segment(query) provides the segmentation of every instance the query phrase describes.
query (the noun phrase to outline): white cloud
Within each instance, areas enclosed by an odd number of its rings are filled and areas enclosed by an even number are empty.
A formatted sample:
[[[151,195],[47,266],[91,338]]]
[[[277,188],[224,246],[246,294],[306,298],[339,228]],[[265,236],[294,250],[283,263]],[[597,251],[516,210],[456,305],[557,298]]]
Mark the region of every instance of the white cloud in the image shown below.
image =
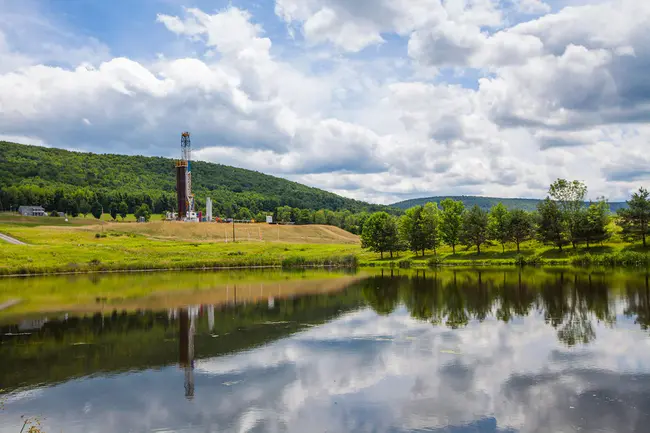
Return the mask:
[[[379,318],[368,308],[349,313],[325,324],[250,350],[196,362],[194,374],[196,389],[194,401],[183,401],[183,372],[175,366],[129,374],[67,382],[35,393],[28,401],[12,400],[6,404],[7,419],[18,419],[23,410],[38,407],[50,428],[74,432],[85,431],[108,432],[127,425],[136,430],[204,430],[236,432],[255,425],[256,430],[298,432],[318,430],[337,431],[371,431],[418,430],[463,426],[486,418],[495,420],[499,429],[532,432],[547,430],[565,431],[578,425],[628,431],[628,423],[636,423],[644,410],[644,388],[648,382],[649,343],[644,333],[623,323],[613,329],[597,322],[591,313],[588,317],[598,337],[588,345],[569,350],[558,342],[557,333],[534,309],[528,316],[509,325],[491,318],[453,331],[411,318],[402,306],[391,315]],[[606,406],[624,409],[626,416],[612,416],[613,411],[601,411]],[[124,392],[133,388],[147,390],[143,393]]]
[[[551,8],[548,4],[541,0],[517,0],[515,1],[518,12],[519,11],[526,14],[542,14],[550,12]]]
[[[547,13],[541,1],[522,1],[502,10],[503,2],[484,0],[402,0],[396,1],[276,0],[275,13],[287,26],[300,29],[306,42],[280,40],[248,11],[233,7],[210,13],[194,8],[152,17],[158,25],[192,44],[197,54],[179,57],[150,54],[152,60],[111,57],[107,48],[93,39],[83,38],[68,55],[52,47],[37,53],[0,18],[0,130],[3,135],[61,147],[176,156],[178,130],[190,129],[193,134],[197,157],[277,174],[357,198],[382,202],[429,194],[472,194],[543,197],[547,185],[558,176],[585,179],[594,194],[624,199],[632,184],[648,182],[650,174],[637,167],[630,179],[623,179],[626,165],[638,161],[650,132],[640,125],[650,118],[650,86],[646,78],[650,60],[650,38],[645,30],[650,20],[650,6],[629,0],[567,7],[525,22],[510,22],[525,13]],[[59,47],[69,38],[40,18],[33,28],[59,35]],[[343,54],[385,44],[392,54]]]

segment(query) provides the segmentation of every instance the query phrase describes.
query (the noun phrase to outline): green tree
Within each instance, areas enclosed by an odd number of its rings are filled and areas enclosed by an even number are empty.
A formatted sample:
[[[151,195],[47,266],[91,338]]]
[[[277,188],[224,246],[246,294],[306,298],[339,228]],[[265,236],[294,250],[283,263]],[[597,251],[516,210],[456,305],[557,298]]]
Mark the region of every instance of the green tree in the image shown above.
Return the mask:
[[[103,208],[99,201],[95,201],[91,207],[91,212],[93,216],[97,219],[98,219],[102,218]]]
[[[591,243],[602,242],[609,238],[610,234],[607,229],[610,220],[609,211],[609,204],[604,199],[594,203],[590,203],[590,206],[582,211],[581,215],[580,230],[579,234],[580,240],[586,243],[587,248],[589,248]]]
[[[467,246],[476,246],[478,255],[481,252],[480,247],[488,240],[489,234],[488,228],[489,224],[488,213],[480,208],[477,204],[463,215],[462,224],[461,236],[460,238],[462,243]]]
[[[116,203],[111,203],[110,206],[110,212],[111,218],[115,221],[117,218],[119,213],[118,206]]]
[[[314,212],[314,224],[323,225],[327,223],[326,215],[325,214],[324,210],[321,209]]]
[[[521,209],[514,209],[510,212],[509,225],[508,229],[510,236],[510,240],[516,244],[518,254],[520,251],[520,244],[533,238],[535,234],[535,229],[534,220],[532,214]]]
[[[585,197],[587,192],[587,188],[585,184],[576,180],[570,182],[564,179],[558,179],[549,187],[549,194],[553,199],[557,201],[563,217],[563,221],[566,225],[568,238],[574,249],[580,238],[580,226],[583,219],[582,214],[585,204]]]
[[[68,211],[71,216],[76,218],[80,214],[79,205],[76,200],[72,200],[70,203],[69,207],[69,211]]]
[[[540,241],[546,244],[557,246],[561,252],[564,245],[568,244],[566,224],[564,222],[562,212],[556,202],[547,197],[547,198],[538,204],[538,227],[537,234]]]
[[[149,206],[145,203],[141,205],[141,206],[137,208],[135,212],[135,216],[138,221],[142,217],[147,223],[150,219],[151,215],[151,211]]]
[[[398,245],[398,233],[396,219],[384,212],[378,212],[371,215],[366,221],[363,228],[361,239],[363,248],[367,248],[374,252],[379,252],[382,259],[384,252],[390,252],[391,259]]]
[[[313,220],[312,211],[308,209],[300,209],[297,213],[297,218],[296,223],[299,224],[311,224]]]
[[[117,209],[118,209],[118,213],[124,222],[124,220],[128,213],[128,206],[126,202],[122,201],[121,201],[118,206]]]
[[[84,199],[82,199],[79,203],[79,210],[81,214],[85,217],[87,216],[87,214],[91,212],[91,207],[89,203]]]
[[[237,212],[235,218],[235,219],[242,220],[250,220],[252,219],[252,215],[250,211],[247,207],[241,207]]]
[[[437,203],[431,203],[429,202],[424,205],[422,213],[425,242],[425,247],[434,251],[434,254],[437,254],[437,249],[441,243],[441,237],[440,226],[441,214],[439,209]]]
[[[258,223],[262,223],[266,222],[266,219],[267,213],[263,211],[260,211],[256,213],[255,217],[255,221]]]
[[[511,216],[509,211],[501,202],[491,208],[489,215],[489,237],[499,242],[502,246],[502,252],[505,252],[505,244],[510,241],[512,237],[510,232],[511,226],[510,222]]]
[[[426,239],[424,223],[423,208],[422,206],[417,206],[407,210],[404,215],[400,218],[399,225],[399,232],[401,239],[405,242],[409,249],[417,255],[418,251],[422,251],[423,256],[426,245]]]
[[[639,191],[633,194],[631,198],[627,203],[628,207],[625,209],[619,209],[618,213],[619,219],[619,224],[622,228],[622,234],[625,239],[632,242],[642,240],[643,247],[646,248],[646,239],[650,232],[649,228],[650,224],[650,193],[643,186]]]
[[[276,210],[276,221],[280,223],[287,223],[291,222],[291,220],[292,208],[288,206],[281,206],[283,207],[278,207]]]
[[[461,201],[455,201],[452,199],[446,198],[441,203],[442,211],[440,229],[443,241],[452,247],[453,254],[455,254],[455,246],[460,243],[460,237],[463,220],[463,214],[465,210],[464,205]]]

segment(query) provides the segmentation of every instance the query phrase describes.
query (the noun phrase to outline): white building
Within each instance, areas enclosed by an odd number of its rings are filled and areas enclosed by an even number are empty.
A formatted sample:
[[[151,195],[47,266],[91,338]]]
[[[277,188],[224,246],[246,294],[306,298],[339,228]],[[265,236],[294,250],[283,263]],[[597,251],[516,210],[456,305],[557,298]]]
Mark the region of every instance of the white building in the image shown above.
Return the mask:
[[[44,208],[40,206],[20,206],[18,210],[19,214],[23,216],[45,216],[46,214]]]

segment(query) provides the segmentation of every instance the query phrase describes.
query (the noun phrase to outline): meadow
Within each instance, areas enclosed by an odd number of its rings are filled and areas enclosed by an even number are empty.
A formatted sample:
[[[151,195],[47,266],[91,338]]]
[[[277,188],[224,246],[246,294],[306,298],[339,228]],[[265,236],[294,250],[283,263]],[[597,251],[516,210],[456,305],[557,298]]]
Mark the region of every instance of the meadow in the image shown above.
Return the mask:
[[[316,225],[235,224],[236,243],[232,241],[233,224],[205,223],[197,224],[157,221],[146,223],[108,222],[85,218],[70,218],[68,222],[61,218],[50,217],[30,218],[0,213],[0,232],[25,242],[27,246],[4,244],[0,252],[0,275],[22,275],[56,273],[76,273],[123,270],[142,270],[273,267],[333,266],[338,267],[402,267],[513,265],[626,265],[639,266],[649,264],[648,255],[637,245],[626,244],[620,239],[616,225],[609,227],[613,234],[607,243],[590,247],[565,248],[562,252],[533,240],[522,245],[521,252],[517,253],[510,244],[503,253],[500,245],[486,246],[478,256],[475,249],[458,247],[455,255],[447,245],[439,249],[436,254],[429,250],[424,256],[406,252],[382,259],[376,254],[362,249],[358,237],[336,227]]]

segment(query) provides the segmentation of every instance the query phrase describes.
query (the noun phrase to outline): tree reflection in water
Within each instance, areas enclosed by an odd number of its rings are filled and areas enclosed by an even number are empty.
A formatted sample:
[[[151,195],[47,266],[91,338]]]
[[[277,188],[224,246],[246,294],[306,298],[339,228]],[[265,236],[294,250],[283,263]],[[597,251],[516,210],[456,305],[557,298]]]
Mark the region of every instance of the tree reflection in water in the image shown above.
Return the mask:
[[[615,304],[617,299],[624,299],[627,305],[623,313],[629,317],[635,316],[635,322],[646,330],[650,321],[650,289],[647,275],[604,273],[593,273],[565,270],[534,272],[524,270],[514,271],[475,270],[412,271],[406,273],[395,270],[364,280],[362,292],[365,300],[380,316],[390,314],[402,303],[413,318],[454,329],[467,326],[470,321],[482,321],[492,316],[505,323],[532,314],[540,314],[548,324],[557,330],[558,339],[568,346],[591,343],[596,337],[595,322],[611,327],[616,323]],[[625,286],[625,293],[622,297],[615,291]]]

